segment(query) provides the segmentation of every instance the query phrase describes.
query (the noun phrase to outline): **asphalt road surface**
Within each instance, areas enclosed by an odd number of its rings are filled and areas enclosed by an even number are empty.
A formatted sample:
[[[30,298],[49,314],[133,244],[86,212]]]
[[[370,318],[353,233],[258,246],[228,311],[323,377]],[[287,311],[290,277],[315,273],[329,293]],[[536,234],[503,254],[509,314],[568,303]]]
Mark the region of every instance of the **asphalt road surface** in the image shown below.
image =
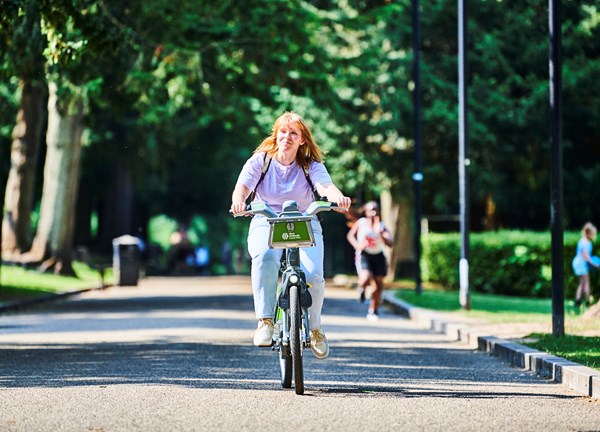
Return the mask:
[[[255,348],[250,342],[255,323],[248,277],[144,278],[137,287],[116,287],[84,294],[27,312],[0,316],[0,431],[247,431],[270,430],[324,431],[600,431],[600,402],[577,395],[567,388],[505,364],[487,354],[475,351],[384,310],[380,322],[368,322],[365,318],[366,306],[358,303],[352,290],[328,287],[323,324],[331,344],[331,356],[325,360],[316,360],[310,351],[305,351],[305,395],[297,396],[292,389],[281,389],[277,356],[268,348]]]

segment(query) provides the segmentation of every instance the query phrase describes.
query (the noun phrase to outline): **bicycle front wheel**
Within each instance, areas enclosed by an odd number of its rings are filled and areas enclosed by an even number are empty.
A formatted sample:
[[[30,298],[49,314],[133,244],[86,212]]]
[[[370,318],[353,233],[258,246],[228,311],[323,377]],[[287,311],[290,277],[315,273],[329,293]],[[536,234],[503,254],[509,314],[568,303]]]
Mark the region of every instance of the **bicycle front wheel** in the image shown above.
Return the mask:
[[[279,329],[279,359],[281,375],[281,384],[283,388],[291,388],[292,382],[292,359],[289,346],[285,346],[281,344],[282,334],[283,333],[282,329]]]
[[[291,350],[294,374],[294,385],[296,394],[300,395],[304,393],[304,387],[301,340],[300,336],[302,327],[301,313],[301,309],[298,286],[292,286],[289,291],[290,303],[290,346]]]

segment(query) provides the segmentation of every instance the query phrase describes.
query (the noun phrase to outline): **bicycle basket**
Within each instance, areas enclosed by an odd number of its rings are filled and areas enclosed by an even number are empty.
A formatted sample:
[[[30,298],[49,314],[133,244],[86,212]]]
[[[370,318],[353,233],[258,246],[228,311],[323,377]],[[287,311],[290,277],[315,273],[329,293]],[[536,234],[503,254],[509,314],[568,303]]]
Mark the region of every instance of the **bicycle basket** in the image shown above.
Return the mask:
[[[270,224],[269,247],[277,249],[303,247],[311,247],[315,245],[314,235],[310,221],[313,217],[297,217],[281,219],[277,218],[268,219]]]

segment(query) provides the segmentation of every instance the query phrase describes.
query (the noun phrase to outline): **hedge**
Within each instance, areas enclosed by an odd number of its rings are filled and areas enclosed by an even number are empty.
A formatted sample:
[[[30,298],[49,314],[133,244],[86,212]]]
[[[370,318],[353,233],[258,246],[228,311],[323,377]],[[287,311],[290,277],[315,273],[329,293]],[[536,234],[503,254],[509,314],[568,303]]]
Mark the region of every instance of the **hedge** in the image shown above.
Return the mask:
[[[472,233],[469,237],[469,281],[469,288],[477,292],[534,297],[551,297],[552,285],[551,252],[551,233],[503,230],[494,232]],[[460,233],[443,234],[429,233],[422,237],[423,251],[421,264],[423,280],[438,284],[449,290],[456,290],[459,286],[458,264],[460,256]],[[573,273],[571,265],[580,236],[580,232],[566,232],[564,236],[564,276],[565,298],[573,298],[579,280]],[[599,291],[600,271],[591,271],[592,291]]]

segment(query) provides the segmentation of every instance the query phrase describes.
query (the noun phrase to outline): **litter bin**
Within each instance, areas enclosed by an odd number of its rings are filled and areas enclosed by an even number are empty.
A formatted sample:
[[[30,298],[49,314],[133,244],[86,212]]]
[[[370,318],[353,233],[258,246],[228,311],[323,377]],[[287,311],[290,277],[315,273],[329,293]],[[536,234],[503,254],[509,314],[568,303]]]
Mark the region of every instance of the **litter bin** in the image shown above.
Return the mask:
[[[138,282],[140,267],[140,239],[129,235],[125,235],[120,237],[113,239],[113,268],[116,285],[121,286],[136,286]]]

